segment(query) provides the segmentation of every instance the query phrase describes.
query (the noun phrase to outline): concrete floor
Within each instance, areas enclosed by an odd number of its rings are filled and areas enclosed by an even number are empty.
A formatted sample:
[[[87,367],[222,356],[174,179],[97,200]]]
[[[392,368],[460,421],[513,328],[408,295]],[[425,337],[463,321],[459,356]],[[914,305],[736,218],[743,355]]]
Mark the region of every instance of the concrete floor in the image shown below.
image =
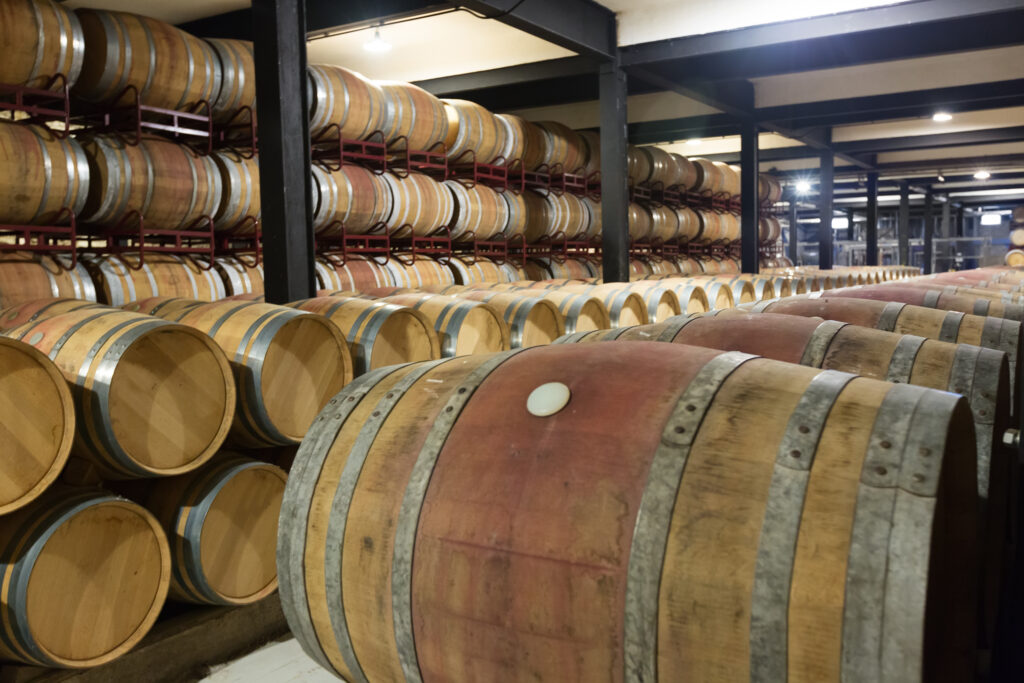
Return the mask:
[[[201,681],[204,683],[336,683],[340,680],[328,672],[307,656],[294,638],[273,642],[245,656],[226,664],[214,666],[210,674]]]

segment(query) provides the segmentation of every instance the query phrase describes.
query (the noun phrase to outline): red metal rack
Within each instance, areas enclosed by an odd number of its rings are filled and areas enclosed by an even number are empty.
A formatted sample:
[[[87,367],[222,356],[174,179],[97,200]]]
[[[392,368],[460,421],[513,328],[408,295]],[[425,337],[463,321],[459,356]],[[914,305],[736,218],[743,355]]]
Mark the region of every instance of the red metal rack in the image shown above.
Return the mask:
[[[243,158],[250,159],[256,156],[258,148],[258,134],[257,115],[255,110],[248,106],[242,106],[232,114],[231,118],[220,124],[215,123],[213,128],[214,140],[214,146],[232,149]]]
[[[141,103],[137,88],[128,85],[114,101],[121,102],[127,98],[127,104],[107,104],[99,105],[76,102],[76,108],[81,110],[82,114],[72,117],[72,122],[81,124],[87,131],[119,134],[131,145],[139,145],[144,132],[156,132],[190,144],[201,154],[207,154],[213,149],[214,133],[210,104],[205,101],[200,101],[187,110],[182,111],[149,106]]]
[[[547,192],[551,190],[551,176],[550,169],[546,164],[533,171],[527,171],[524,167],[521,159],[513,159],[507,166],[509,187],[518,193],[531,189]]]
[[[43,88],[31,88],[19,85],[0,83],[0,111],[10,111],[12,120],[15,113],[22,113],[26,115],[29,122],[42,125],[53,122],[63,124],[60,128],[53,131],[61,138],[68,136],[70,125],[70,107],[69,90],[66,77],[62,74],[57,74],[48,81]]]
[[[216,232],[215,251],[216,255],[232,256],[241,260],[250,257],[254,260],[249,265],[254,267],[260,265],[262,258],[262,235],[258,219],[251,217],[247,217],[242,222],[227,231]],[[243,231],[243,226],[247,226]]]
[[[499,192],[503,192],[509,189],[509,172],[506,166],[497,162],[505,160],[501,157],[494,160],[495,163],[481,163],[476,158],[474,150],[468,150],[450,162],[448,170],[449,178],[457,180],[471,188],[477,184],[485,185]]]
[[[562,173],[550,176],[550,188],[554,191],[560,193],[568,193],[582,197],[587,196],[588,192],[587,180],[585,176],[574,174]]]
[[[312,154],[313,160],[319,162],[331,171],[336,171],[345,165],[360,165],[379,175],[384,173],[388,168],[388,155],[383,132],[379,130],[373,132],[364,140],[347,139],[340,136],[340,129],[337,124],[332,124],[319,133],[313,141]]]
[[[350,256],[360,255],[369,256],[375,260],[383,256],[382,264],[389,260],[391,252],[391,237],[385,224],[379,223],[370,229],[374,231],[384,230],[383,234],[378,232],[374,234],[348,234],[341,222],[335,222],[326,227],[338,232],[329,235],[319,234],[315,236],[315,245],[317,252],[335,262],[340,256],[340,264],[344,264]]]
[[[389,156],[389,165],[393,172],[400,177],[406,177],[412,172],[419,172],[439,180],[445,180],[449,173],[448,166],[447,151],[443,142],[437,142],[427,150],[405,149]],[[404,140],[407,146],[408,140],[406,136],[400,136],[390,143],[393,147],[397,147],[399,142]]]
[[[77,222],[75,214],[70,208],[64,208],[56,217],[55,224],[67,221],[68,225],[0,225],[0,237],[13,239],[10,241],[0,242],[0,252],[27,252],[49,254],[58,253],[70,255],[70,263],[66,264],[58,260],[59,265],[71,271],[77,264]]]
[[[95,228],[80,235],[86,239],[86,249],[99,253],[123,254],[130,252],[138,255],[137,263],[128,267],[137,270],[143,267],[146,253],[166,253],[170,254],[207,257],[207,263],[196,260],[197,265],[204,269],[211,269],[214,265],[216,241],[212,218],[205,216],[199,218],[183,230],[177,230],[146,227],[144,218],[138,210],[132,210],[123,217],[116,226]],[[94,243],[99,240],[106,242],[101,246]]]

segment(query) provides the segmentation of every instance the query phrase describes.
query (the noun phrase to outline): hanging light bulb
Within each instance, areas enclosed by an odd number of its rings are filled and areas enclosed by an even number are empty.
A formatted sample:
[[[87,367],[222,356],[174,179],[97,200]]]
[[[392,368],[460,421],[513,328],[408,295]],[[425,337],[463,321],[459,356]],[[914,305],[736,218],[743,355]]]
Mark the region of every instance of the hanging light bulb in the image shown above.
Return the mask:
[[[386,53],[392,49],[392,45],[383,39],[380,34],[380,29],[379,27],[375,29],[373,38],[362,45],[367,52],[378,53]]]

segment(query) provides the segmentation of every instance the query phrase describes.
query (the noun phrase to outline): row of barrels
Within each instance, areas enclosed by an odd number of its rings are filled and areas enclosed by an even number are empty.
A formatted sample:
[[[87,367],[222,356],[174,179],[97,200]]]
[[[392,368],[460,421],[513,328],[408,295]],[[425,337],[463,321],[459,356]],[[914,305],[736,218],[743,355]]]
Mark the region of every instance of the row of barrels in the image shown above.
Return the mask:
[[[729,679],[974,680],[980,649],[990,649],[1014,518],[1015,454],[1010,448],[1022,335],[1014,300],[1024,288],[1024,272],[993,271],[909,279],[901,268],[805,272],[800,277],[833,287],[706,314],[698,310],[657,323],[571,333],[552,345],[446,362],[385,368],[354,381],[311,429],[285,495],[278,551],[282,599],[291,628],[310,656],[346,680],[383,680],[416,674],[464,680],[528,675],[542,680],[591,681],[590,661],[635,680]],[[528,286],[555,293],[575,284],[542,281]],[[344,470],[353,474],[321,487],[323,472]],[[590,595],[590,599],[565,602],[548,589],[553,584],[559,595]],[[505,291],[528,282],[476,290]]]

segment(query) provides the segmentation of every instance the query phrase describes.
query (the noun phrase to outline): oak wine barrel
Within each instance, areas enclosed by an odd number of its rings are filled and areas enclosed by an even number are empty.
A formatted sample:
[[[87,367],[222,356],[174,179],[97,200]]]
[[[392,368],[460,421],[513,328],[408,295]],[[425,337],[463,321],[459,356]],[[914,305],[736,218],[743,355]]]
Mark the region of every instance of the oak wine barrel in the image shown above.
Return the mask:
[[[456,99],[442,99],[448,122],[448,133],[445,141],[449,160],[459,163],[470,163],[474,161],[485,164],[492,163],[501,155],[506,143],[506,128],[489,110],[473,102]]]
[[[700,178],[697,186],[693,189],[697,192],[702,193],[720,194],[723,190],[725,180],[722,170],[711,161],[703,158],[691,158],[690,161],[694,163],[700,170]]]
[[[226,438],[234,409],[236,391],[226,356],[209,337],[193,329],[149,316],[98,305],[87,305],[61,313],[60,301],[25,305],[35,311],[28,321],[4,334],[29,344],[50,357],[73,388],[78,427],[72,453],[90,459],[105,478],[118,479],[168,476],[193,470],[211,458]],[[19,316],[18,308],[4,310],[0,318]]]
[[[647,180],[651,185],[660,185],[662,189],[678,185],[681,179],[680,167],[671,154],[656,146],[640,146],[638,149],[641,154],[647,156],[651,171]]]
[[[216,231],[229,231],[234,234],[255,236],[261,212],[259,166],[258,158],[245,158],[232,150],[218,150],[210,155],[219,175],[220,181],[220,201],[212,215]]]
[[[563,315],[552,301],[543,298],[525,297],[513,292],[507,292],[480,290],[470,290],[456,294],[460,298],[483,302],[500,313],[510,329],[510,348],[521,348],[549,344],[564,334],[565,324]]]
[[[453,256],[445,260],[446,264],[454,274],[456,283],[463,285],[475,283],[498,283],[508,281],[509,275],[500,265],[489,259],[481,257],[468,257]]]
[[[75,411],[71,392],[61,372],[47,356],[28,344],[0,336],[0,415],[6,416],[0,424],[0,443],[4,444],[0,465],[0,516],[13,512],[39,497],[56,479],[64,467],[72,447],[75,433]]]
[[[57,486],[24,509],[0,517],[0,572],[3,578],[3,595],[0,604],[0,658],[43,667],[85,668],[107,663],[129,651],[149,631],[165,603],[171,571],[167,537],[153,516],[139,505],[100,490]]]
[[[154,136],[144,136],[139,145],[130,145],[119,138],[111,136],[93,136],[82,142],[88,164],[89,182],[88,196],[79,217],[82,222],[107,226],[115,226],[135,211],[142,215],[146,227],[172,230],[187,229],[203,217],[214,217],[221,205],[222,187],[220,173],[212,157],[200,155],[187,146]]]
[[[50,86],[54,76],[62,73],[68,86],[74,85],[82,68],[85,47],[82,27],[76,14],[54,0],[14,0],[0,4],[0,45],[5,45],[5,54],[0,66],[0,83],[40,89]],[[51,85],[59,89],[64,83],[58,82]]]
[[[411,150],[444,152],[437,147],[446,140],[448,133],[448,119],[443,102],[427,91],[410,83],[394,81],[376,81],[383,92],[386,105],[384,120],[382,126],[389,150]]]
[[[336,326],[323,317],[286,307],[256,302],[224,301],[209,303],[180,299],[152,298],[133,303],[130,307],[189,327],[206,334],[228,354],[238,385],[238,398],[230,435],[232,443],[252,447],[295,444],[301,440],[318,412],[353,376],[352,358],[344,338]]]
[[[512,170],[521,168],[530,171],[535,170],[544,163],[545,147],[545,133],[534,123],[517,116],[509,114],[496,114],[496,119],[504,127],[506,144],[502,147],[500,154],[506,161],[506,165]]]
[[[141,503],[154,514],[168,536],[173,569],[169,597],[186,602],[211,605],[238,605],[251,604],[273,593],[277,588],[275,553],[280,507],[287,476],[279,467],[223,451],[215,460],[196,472],[155,481]]]
[[[585,161],[582,169],[584,176],[590,176],[601,171],[601,161],[600,138],[599,132],[595,131],[576,131],[583,142]]]
[[[244,256],[218,256],[215,260],[215,269],[225,286],[225,297],[236,296],[246,294],[263,294],[264,290],[263,264],[252,257]]]
[[[442,295],[418,293],[407,293],[385,297],[382,301],[415,309],[423,314],[432,324],[438,335],[442,357],[446,358],[507,350],[510,346],[510,332],[508,326],[497,310],[483,303]]]
[[[205,40],[213,50],[218,62],[221,77],[219,90],[211,104],[214,118],[219,122],[235,124],[249,124],[256,111],[256,82],[253,45],[252,41],[217,38],[206,38]],[[239,112],[243,107],[247,107],[249,112]]]
[[[213,48],[209,43],[157,19],[124,12],[79,8],[76,12],[84,33],[84,53],[81,73],[73,89],[75,95],[91,102],[128,103],[134,99],[123,93],[127,87],[135,87],[141,105],[185,111],[202,102],[212,105],[222,88],[220,63]]]
[[[5,308],[48,297],[76,298],[95,302],[97,294],[91,278],[82,262],[78,261],[72,269],[69,257],[59,256],[52,257],[25,252],[8,252],[0,255],[0,308]]]
[[[188,256],[159,253],[147,253],[141,263],[139,254],[125,253],[120,255],[104,254],[82,256],[83,261],[96,286],[97,296],[103,303],[114,306],[121,306],[136,300],[157,296],[189,298],[208,301],[224,298],[227,294],[223,280],[207,261],[197,261]]]
[[[451,223],[455,207],[455,201],[449,189],[442,183],[422,173],[412,172],[403,178],[388,172],[381,176],[390,191],[392,199],[392,210],[385,221],[393,237],[429,236]]]
[[[351,384],[315,425],[296,459],[284,497],[278,553],[282,603],[292,631],[311,658],[348,681],[405,679],[590,681],[599,680],[784,680],[961,681],[973,676],[976,508],[970,410],[963,398],[942,392],[698,347],[623,342],[614,344],[559,345],[383,370]],[[621,429],[622,406],[630,406],[631,429]],[[737,431],[737,415],[756,423]]]
[[[456,180],[448,180],[443,183],[454,199],[453,212],[450,222],[451,238],[460,241],[496,239],[503,234],[510,221],[510,204],[502,195],[508,192],[500,193],[490,187],[478,183],[468,186]]]
[[[379,175],[363,167],[352,165],[344,165],[340,169],[331,171],[314,164],[312,168],[313,212],[313,228],[318,235],[340,236],[343,229],[348,234],[366,234],[381,230],[381,225],[391,216],[394,205],[392,189],[384,175]]]
[[[543,152],[542,165],[546,165],[551,173],[574,173],[586,163],[586,153],[585,144],[577,132],[561,123],[553,121],[541,121],[536,124],[543,136]]]
[[[345,295],[341,292],[289,304],[301,310],[317,313],[327,318],[340,329],[345,336],[351,352],[354,375],[358,376],[382,366],[440,358],[440,348],[437,335],[430,320],[418,310],[408,307]]]
[[[310,134],[315,139],[335,139],[340,138],[364,141],[377,131],[383,131],[386,125],[387,107],[387,98],[379,85],[354,71],[333,65],[314,64],[307,67],[310,114]]]
[[[357,255],[349,256],[343,259],[333,255],[317,256],[315,267],[318,289],[336,291],[360,291],[377,287],[394,286],[396,282],[391,273],[382,263],[370,257]]]
[[[983,297],[956,294],[940,290],[918,288],[904,283],[853,287],[831,290],[829,297],[846,297],[886,301],[897,301],[909,304],[976,315],[1003,318],[1016,321],[1024,320],[1024,305],[993,300]]]
[[[405,252],[394,252],[385,266],[390,272],[397,287],[416,289],[434,285],[450,285],[455,283],[455,275],[450,267],[428,256]]]
[[[68,208],[79,215],[83,210],[90,187],[90,172],[82,146],[73,138],[61,139],[44,127],[4,121],[0,121],[0,224],[18,225],[67,223],[71,218],[63,211]]]

